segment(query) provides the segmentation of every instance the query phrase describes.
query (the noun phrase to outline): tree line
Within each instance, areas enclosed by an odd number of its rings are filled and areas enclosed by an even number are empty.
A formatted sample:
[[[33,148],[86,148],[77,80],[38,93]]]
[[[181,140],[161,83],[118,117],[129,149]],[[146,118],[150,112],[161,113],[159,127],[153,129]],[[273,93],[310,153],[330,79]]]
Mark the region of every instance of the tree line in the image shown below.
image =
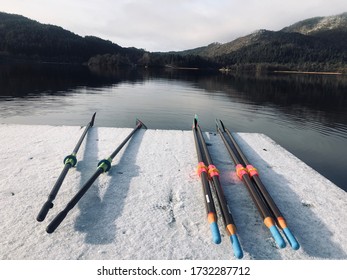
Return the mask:
[[[326,36],[329,40],[302,35],[297,33],[275,32],[263,32],[259,40],[236,50],[220,55],[203,56],[193,52],[148,52],[142,49],[132,48],[124,48],[110,41],[91,36],[82,37],[57,26],[42,24],[21,16],[0,13],[0,60],[13,59],[27,59],[35,61],[75,63],[86,63],[106,67],[122,67],[126,66],[139,67],[160,67],[213,69],[248,70],[261,69],[265,71],[272,68],[314,71],[340,71],[347,72],[347,51],[345,45],[337,42],[346,39],[346,34],[337,37],[336,31],[332,31],[336,36]]]

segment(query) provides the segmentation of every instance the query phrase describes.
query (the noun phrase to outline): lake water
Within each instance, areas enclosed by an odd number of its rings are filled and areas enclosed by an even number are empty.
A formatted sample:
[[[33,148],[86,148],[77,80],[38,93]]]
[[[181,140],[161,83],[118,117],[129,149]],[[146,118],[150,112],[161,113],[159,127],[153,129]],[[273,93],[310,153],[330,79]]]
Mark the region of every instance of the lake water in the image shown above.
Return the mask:
[[[300,75],[296,74],[248,75],[229,75],[196,71],[159,71],[132,69],[126,71],[91,69],[82,66],[38,64],[20,64],[12,65],[0,64],[0,123],[64,125],[85,125],[90,119],[93,112],[97,112],[95,126],[122,127],[134,127],[136,117],[140,118],[150,129],[190,130],[194,115],[198,114],[201,127],[204,131],[215,132],[215,118],[222,119],[229,129],[236,132],[255,132],[265,134],[322,174],[347,192],[347,109],[347,76]]]

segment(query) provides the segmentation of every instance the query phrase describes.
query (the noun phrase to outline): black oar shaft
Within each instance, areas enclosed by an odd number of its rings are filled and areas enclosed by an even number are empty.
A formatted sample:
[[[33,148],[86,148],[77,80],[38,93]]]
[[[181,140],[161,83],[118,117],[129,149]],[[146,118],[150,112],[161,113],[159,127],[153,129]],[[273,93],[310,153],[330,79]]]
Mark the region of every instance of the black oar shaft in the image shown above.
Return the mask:
[[[258,188],[262,194],[266,202],[269,206],[275,217],[278,218],[283,217],[283,216],[279,209],[264,185],[260,179],[258,175],[253,175],[252,178],[256,184]]]
[[[83,133],[75,147],[72,153],[72,154],[76,154],[78,151],[84,139],[84,138],[88,131],[90,127],[93,127],[96,113],[96,111],[93,115],[91,120],[86,127]]]
[[[216,213],[215,205],[214,204],[212,194],[209,183],[207,170],[200,173],[201,180],[203,187],[203,192],[204,198],[207,214],[210,213]],[[203,156],[201,150],[199,141],[197,136],[197,132],[196,128],[193,128],[193,133],[195,141],[196,150],[199,163],[204,163]]]
[[[50,196],[49,194],[49,199],[51,199],[53,200],[56,196],[59,190],[59,188],[66,176],[66,175],[71,167],[72,166],[68,163],[66,164],[65,164],[63,169],[56,182],[51,191]]]
[[[223,223],[224,221],[225,226],[229,225],[230,224],[234,224],[234,221],[229,208],[219,180],[217,176],[212,176],[211,178],[213,182],[219,203],[222,213]],[[199,136],[206,159],[208,166],[212,166],[213,162],[205,141],[201,130],[199,125],[197,125],[198,136]]]
[[[76,155],[88,131],[94,124],[94,123],[96,112],[95,112],[92,117],[90,122],[89,122],[85,128],[74,149],[73,152],[64,159],[64,167],[60,174],[49,195],[47,200],[43,205],[37,217],[37,221],[42,222],[46,217],[50,209],[54,206],[53,202],[60,189],[61,186],[70,168],[76,165],[77,162]]]
[[[219,178],[219,171],[213,163],[212,158],[207,147],[205,140],[200,127],[197,123],[197,115],[195,118],[195,127],[197,130],[197,135],[200,141],[202,148],[202,152],[206,161],[208,165],[208,174],[216,193],[222,216],[225,228],[226,231],[230,239],[234,253],[235,257],[239,259],[243,258],[243,253],[237,234],[237,230],[231,213],[226,200]]]
[[[246,174],[242,176],[242,180],[247,187],[247,189],[249,192],[253,201],[261,215],[264,220],[267,217],[272,217],[269,210],[264,203],[259,194],[252,184],[251,180],[249,176],[249,175]]]
[[[43,205],[39,213],[38,212],[37,221],[39,221],[40,222],[44,220],[47,215],[49,211],[53,206],[53,201],[55,198],[59,190],[62,183],[65,178],[68,171],[71,166],[70,163],[66,163],[68,164],[65,164],[63,169],[61,173],[51,191],[46,202]]]
[[[101,168],[97,168],[97,169],[95,172],[83,186],[75,195],[66,206],[66,210],[70,211],[79,201],[85,194],[88,190],[93,184],[99,176],[100,175],[103,173],[103,169]]]
[[[53,233],[58,226],[59,226],[66,216],[70,210],[72,210],[74,207],[88,190],[99,176],[99,175],[103,173],[104,171],[102,168],[98,168],[96,171],[90,178],[76,194],[69,202],[66,206],[51,222],[47,227],[46,230],[47,233]]]
[[[141,128],[143,125],[143,123],[138,120],[138,122],[136,126],[133,130],[123,141],[117,148],[110,156],[111,159],[113,159],[119,152],[123,147],[129,140],[137,130]]]
[[[271,210],[273,214],[276,218],[280,217],[284,217],[283,216],[276,204],[269,193],[268,192],[266,188],[257,174],[254,174],[252,177],[261,194]],[[237,142],[228,129],[223,126],[224,129],[228,137],[234,146],[243,162],[244,166],[249,166],[251,165],[244,153],[242,151],[240,147]]]
[[[110,156],[110,157],[99,162],[97,169],[93,175],[89,179],[76,194],[68,203],[64,209],[57,215],[55,219],[53,219],[46,229],[47,233],[52,233],[57,228],[67,215],[84,195],[93,184],[100,175],[105,172],[108,172],[111,167],[112,160],[118,153],[121,149],[129,140],[138,129],[146,126],[139,120],[137,120],[137,125],[132,131],[122,142]]]
[[[264,203],[256,189],[254,187],[248,174],[245,171],[241,178],[247,189],[253,201],[261,215],[263,219],[269,216],[272,216],[268,208]],[[239,159],[235,153],[230,146],[227,140],[220,129],[218,127],[218,131],[224,143],[227,150],[235,165],[236,166],[240,165],[241,163]]]
[[[262,196],[258,189],[253,183],[246,168],[242,164],[238,157],[234,152],[217,123],[217,129],[229,153],[235,164],[238,177],[243,181],[253,201],[261,215],[264,223],[269,229],[276,242],[280,248],[284,248],[286,245],[284,240],[280,234],[275,224],[272,213],[265,201],[264,201]]]
[[[209,182],[207,169],[201,149],[201,145],[197,135],[196,123],[192,129],[193,131],[194,139],[198,161],[198,173],[201,179],[202,186],[205,205],[206,210],[207,214],[207,219],[211,229],[212,237],[214,243],[219,244],[221,241],[220,233],[218,228],[217,219],[217,215],[215,206]]]
[[[273,216],[279,228],[281,228],[290,244],[293,249],[296,250],[300,248],[300,246],[297,240],[288,227],[286,221],[284,217],[264,185],[259,176],[257,169],[252,166],[245,155],[235,139],[232,135],[230,131],[225,127],[222,121],[220,121],[224,131],[235,148],[240,158],[242,163],[246,168],[252,180],[255,184],[257,190],[263,199],[265,203],[268,207]]]

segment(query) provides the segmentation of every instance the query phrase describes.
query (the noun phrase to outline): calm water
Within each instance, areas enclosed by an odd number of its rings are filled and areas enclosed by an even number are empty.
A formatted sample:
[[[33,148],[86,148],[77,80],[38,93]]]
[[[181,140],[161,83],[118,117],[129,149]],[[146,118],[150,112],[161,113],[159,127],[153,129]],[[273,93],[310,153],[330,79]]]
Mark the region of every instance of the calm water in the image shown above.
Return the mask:
[[[217,73],[203,73],[196,71],[163,71],[159,72],[132,70],[122,71],[103,71],[80,66],[52,65],[0,65],[0,123],[65,125],[83,125],[88,122],[93,112],[97,111],[96,126],[133,127],[137,116],[151,129],[167,129],[190,130],[195,112],[199,117],[201,126],[204,131],[215,131],[215,118],[222,119],[231,130],[239,132],[256,132],[266,134],[347,192],[346,171],[347,157],[347,76],[335,76],[278,75],[264,76],[242,76],[224,75]]]

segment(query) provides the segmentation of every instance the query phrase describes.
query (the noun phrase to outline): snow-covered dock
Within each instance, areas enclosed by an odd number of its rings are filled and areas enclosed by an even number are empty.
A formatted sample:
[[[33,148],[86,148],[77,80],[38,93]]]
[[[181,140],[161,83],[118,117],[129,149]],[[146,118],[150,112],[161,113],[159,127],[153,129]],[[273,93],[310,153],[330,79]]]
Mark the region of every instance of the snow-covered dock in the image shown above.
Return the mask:
[[[83,130],[75,126],[52,126],[4,125],[0,126],[0,152],[1,156],[0,179],[0,259],[26,260],[31,259],[108,259],[129,260],[148,259],[163,260],[200,259],[225,260],[234,258],[229,239],[225,233],[221,217],[219,223],[223,241],[218,246],[212,243],[203,200],[201,183],[196,173],[197,161],[192,131],[142,130],[138,132],[115,158],[110,171],[100,177],[53,234],[47,234],[45,228],[93,173],[99,160],[109,156],[133,128],[114,128],[94,127],[90,130],[77,155],[78,165],[70,170],[45,221],[38,223],[36,217],[63,167],[62,161],[66,155],[70,154]],[[245,259],[324,259],[347,259],[347,194],[266,136],[261,134],[239,133],[235,135],[249,160],[258,168],[261,177],[286,219],[291,230],[299,241],[301,248],[295,252],[289,245],[283,249],[279,249],[265,226],[245,187],[235,174],[233,165],[219,135],[212,133],[205,133],[214,162],[221,172],[221,181],[236,224]]]

